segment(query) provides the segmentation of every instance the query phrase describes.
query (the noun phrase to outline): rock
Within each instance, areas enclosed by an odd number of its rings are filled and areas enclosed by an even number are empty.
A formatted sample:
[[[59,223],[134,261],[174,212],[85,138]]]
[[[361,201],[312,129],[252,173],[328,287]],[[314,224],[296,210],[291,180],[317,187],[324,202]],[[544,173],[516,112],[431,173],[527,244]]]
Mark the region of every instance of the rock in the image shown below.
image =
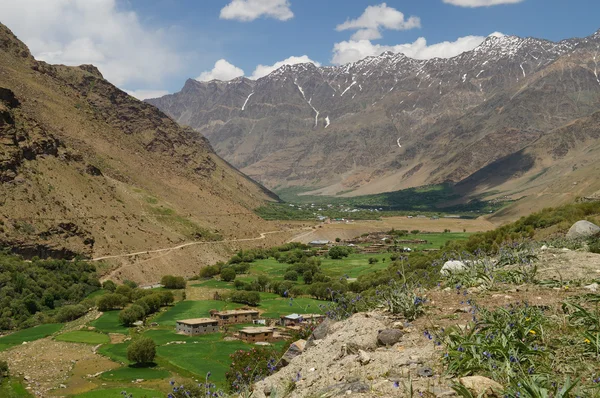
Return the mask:
[[[433,370],[430,368],[428,367],[424,367],[417,370],[417,374],[421,377],[432,377],[434,374]]]
[[[488,378],[480,376],[470,376],[468,377],[464,377],[459,379],[460,384],[461,384],[469,390],[476,396],[487,397],[492,398],[497,397],[501,397],[504,389],[502,385]]]
[[[572,239],[585,238],[593,236],[600,233],[600,227],[586,220],[582,220],[577,222],[571,227],[566,236],[568,239]]]
[[[66,385],[62,384],[61,385],[60,383],[59,388],[64,389],[68,388],[67,387]]]
[[[321,340],[326,337],[329,333],[333,322],[328,318],[327,318],[317,326],[307,341],[305,349],[310,347],[316,345],[316,341]]]
[[[547,245],[543,245],[540,249],[541,251],[545,251],[548,250],[548,246]]]
[[[467,266],[464,262],[460,261],[447,261],[443,266],[441,269],[440,273],[445,276],[455,273],[461,273],[467,270]]]
[[[359,350],[358,357],[358,361],[363,365],[365,365],[371,362],[371,358],[368,353],[362,350]]]
[[[381,331],[380,331],[378,335],[377,340],[378,345],[385,346],[392,346],[400,341],[404,334],[403,332],[397,329],[386,329]]]
[[[471,307],[469,306],[464,306],[466,307],[459,308],[454,311],[456,313],[470,313],[471,311]]]
[[[398,329],[403,330],[404,328],[404,323],[402,322],[394,322],[393,325],[393,327]]]
[[[291,344],[290,346],[281,359],[282,365],[286,366],[290,363],[292,359],[301,354],[305,349],[307,344],[306,340],[301,339]]]
[[[597,283],[592,283],[592,284],[585,286],[584,287],[584,288],[593,292],[597,292],[600,285]]]

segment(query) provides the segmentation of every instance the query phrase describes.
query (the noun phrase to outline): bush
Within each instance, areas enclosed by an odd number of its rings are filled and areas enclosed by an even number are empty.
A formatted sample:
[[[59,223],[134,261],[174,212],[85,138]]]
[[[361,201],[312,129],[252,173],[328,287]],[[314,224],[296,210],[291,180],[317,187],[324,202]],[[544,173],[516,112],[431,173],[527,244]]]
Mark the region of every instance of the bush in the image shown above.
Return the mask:
[[[600,254],[600,237],[596,237],[592,239],[591,238],[589,245],[589,251],[593,253]]]
[[[376,258],[372,257],[368,259],[368,263],[370,264],[374,264],[378,262],[379,260]]]
[[[122,325],[127,326],[131,326],[136,322],[141,320],[145,317],[146,313],[145,309],[141,306],[137,304],[133,304],[120,311],[119,316],[119,321]]]
[[[226,374],[226,380],[232,392],[239,392],[251,385],[257,380],[261,380],[278,370],[279,363],[278,359],[282,356],[283,352],[279,352],[273,348],[269,347],[257,347],[246,351],[240,350],[230,355],[231,361],[229,370]]]
[[[156,346],[154,342],[151,338],[147,337],[139,337],[130,344],[127,349],[127,359],[132,362],[142,364],[147,364],[152,363],[155,357],[156,353]]]
[[[420,233],[420,230],[414,229],[416,230],[411,230],[410,232],[411,234],[416,235]]]
[[[257,306],[260,302],[260,295],[258,292],[238,291],[234,291],[223,297],[229,301],[242,304],[246,304],[252,306]]]
[[[186,281],[183,277],[179,276],[166,275],[161,278],[161,283],[165,288],[170,289],[184,289],[186,286]]]
[[[220,272],[219,268],[216,266],[208,266],[206,267],[201,269],[198,275],[202,278],[211,278],[219,274]]]
[[[123,283],[126,286],[131,287],[129,288],[134,289],[138,287],[138,284],[136,282],[129,280],[124,280]]]
[[[72,321],[79,318],[87,313],[87,308],[80,304],[78,305],[69,305],[61,307],[58,311],[56,316],[56,320],[61,323]]]
[[[232,268],[223,268],[221,272],[221,278],[223,281],[230,282],[234,281],[236,277],[236,271]]]
[[[102,284],[102,288],[110,292],[115,292],[117,286],[113,281],[109,280],[107,280]]]
[[[7,361],[1,360],[0,361],[0,378],[5,378],[9,377],[9,366]]]
[[[328,252],[330,258],[333,259],[340,259],[346,257],[350,254],[350,249],[346,247],[342,246],[336,246],[331,248],[330,248]]]
[[[284,274],[284,280],[293,281],[297,281],[298,279],[298,273],[295,271],[289,271]]]
[[[99,311],[108,311],[122,308],[129,302],[128,298],[120,294],[114,293],[109,294],[102,295],[98,300],[97,305]]]
[[[336,239],[335,237],[335,242],[339,243],[340,241],[341,243],[341,238],[337,237]]]

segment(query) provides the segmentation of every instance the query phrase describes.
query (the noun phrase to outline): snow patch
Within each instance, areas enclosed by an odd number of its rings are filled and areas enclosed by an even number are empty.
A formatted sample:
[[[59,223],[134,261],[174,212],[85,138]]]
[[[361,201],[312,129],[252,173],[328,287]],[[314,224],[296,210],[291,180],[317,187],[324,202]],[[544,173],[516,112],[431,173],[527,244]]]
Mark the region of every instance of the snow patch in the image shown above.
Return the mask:
[[[482,70],[476,75],[476,79],[477,78],[486,70]]]
[[[462,82],[465,83],[466,82],[467,74],[464,74],[462,78]]]
[[[241,111],[244,111],[247,104],[250,98],[254,93],[253,91],[252,93],[250,93],[248,97],[246,99],[241,109]]]
[[[398,138],[397,140],[397,144],[399,148],[403,148],[402,147],[400,143],[400,139],[402,138]]]
[[[330,119],[328,115],[325,119],[326,124],[325,127],[326,129],[330,124]]]
[[[351,86],[349,86],[342,92],[341,96],[342,96],[352,87],[356,84],[357,84],[356,81],[354,81],[349,85]]]
[[[520,67],[522,71],[524,77],[526,77],[526,74],[522,64],[520,64]]]

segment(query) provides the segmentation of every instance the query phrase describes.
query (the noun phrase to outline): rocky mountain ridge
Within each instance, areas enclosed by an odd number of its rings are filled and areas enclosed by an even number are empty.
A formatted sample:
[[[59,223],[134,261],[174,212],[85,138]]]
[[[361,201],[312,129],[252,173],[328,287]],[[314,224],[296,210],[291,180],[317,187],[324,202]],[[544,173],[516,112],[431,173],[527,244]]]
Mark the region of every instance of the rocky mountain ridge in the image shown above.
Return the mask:
[[[265,77],[254,81],[241,77],[228,82],[188,80],[181,92],[149,101],[181,123],[192,127],[206,136],[220,155],[249,175],[271,188],[298,187],[329,195],[361,195],[443,182],[458,183],[502,158],[519,152],[553,130],[600,110],[600,86],[597,67],[600,31],[586,38],[564,40],[557,43],[539,39],[497,35],[488,37],[478,48],[448,59],[415,60],[401,54],[386,53],[341,66],[319,68],[311,64],[284,66]],[[517,174],[538,173],[545,158],[533,160],[530,169],[519,169]],[[475,187],[470,196],[481,193],[482,189]],[[505,194],[513,190],[495,187]]]

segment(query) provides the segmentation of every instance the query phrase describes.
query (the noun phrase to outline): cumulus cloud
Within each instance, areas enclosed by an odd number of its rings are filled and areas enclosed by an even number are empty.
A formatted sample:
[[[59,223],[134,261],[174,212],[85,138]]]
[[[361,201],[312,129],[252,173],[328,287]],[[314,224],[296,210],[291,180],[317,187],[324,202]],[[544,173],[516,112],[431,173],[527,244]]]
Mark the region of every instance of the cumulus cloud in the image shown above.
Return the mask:
[[[183,63],[180,55],[171,49],[166,33],[160,29],[143,26],[135,12],[125,11],[117,7],[116,0],[19,0],[17,1],[0,1],[0,14],[3,22],[14,31],[17,36],[27,44],[35,57],[50,63],[73,65],[92,63],[97,66],[107,80],[118,86],[150,86],[154,87],[162,85],[163,79],[180,71]]]
[[[400,30],[407,30],[421,27],[420,18],[413,16],[406,19],[403,13],[391,7],[388,7],[386,3],[373,6],[368,6],[360,17],[352,20],[348,20],[336,27],[336,31],[356,30],[351,39],[355,41],[364,40],[372,40],[381,38],[381,29]]]
[[[301,56],[292,56],[282,61],[277,62],[272,65],[258,65],[254,71],[253,76],[252,74],[251,79],[257,79],[265,76],[269,74],[275,70],[285,65],[292,65],[302,63],[312,63],[318,67],[322,65],[318,62],[311,60],[306,54]]]
[[[422,37],[411,43],[395,45],[384,45],[374,44],[368,40],[353,40],[340,42],[334,44],[332,63],[337,64],[343,64],[357,61],[366,57],[379,55],[387,51],[391,51],[395,53],[402,53],[409,57],[417,59],[448,58],[453,57],[462,53],[473,49],[481,44],[486,38],[482,36],[465,36],[451,42],[449,41],[428,45],[426,39]],[[501,35],[499,32],[493,35]]]
[[[244,75],[244,71],[224,59],[219,59],[215,64],[212,70],[203,72],[195,80],[202,81],[207,81],[216,80],[227,81]]]
[[[290,8],[291,5],[289,0],[233,0],[220,11],[220,19],[236,20],[246,22],[255,20],[260,17],[264,17],[273,18],[282,21],[286,21],[294,17],[294,15]]]
[[[526,0],[443,0],[444,3],[451,4],[457,6],[474,8],[477,7],[486,7],[498,5],[509,4],[514,4],[522,2]]]
[[[169,92],[165,90],[125,90],[128,94],[138,99],[144,101],[142,100],[153,98],[158,98],[166,95],[170,93]]]

